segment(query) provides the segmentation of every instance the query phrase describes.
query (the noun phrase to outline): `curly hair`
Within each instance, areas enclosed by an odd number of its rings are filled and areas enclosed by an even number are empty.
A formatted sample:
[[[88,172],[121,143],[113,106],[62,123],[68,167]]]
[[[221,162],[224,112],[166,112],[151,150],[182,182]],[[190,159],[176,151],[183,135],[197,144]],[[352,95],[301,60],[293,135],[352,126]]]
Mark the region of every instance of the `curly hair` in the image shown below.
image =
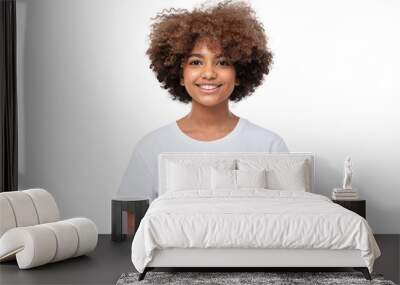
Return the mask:
[[[172,99],[187,103],[192,100],[185,88],[180,83],[182,75],[182,64],[190,53],[199,38],[216,39],[226,58],[233,64],[239,84],[230,95],[229,100],[237,102],[253,93],[256,87],[262,83],[264,75],[268,75],[273,57],[267,46],[267,40],[263,26],[256,18],[254,10],[244,2],[238,2],[224,1],[215,6],[197,8],[190,12],[184,9],[163,9],[153,20],[150,36],[150,45],[146,53],[149,57],[151,62],[150,67],[155,73],[158,80],[163,88],[167,90],[172,95]]]

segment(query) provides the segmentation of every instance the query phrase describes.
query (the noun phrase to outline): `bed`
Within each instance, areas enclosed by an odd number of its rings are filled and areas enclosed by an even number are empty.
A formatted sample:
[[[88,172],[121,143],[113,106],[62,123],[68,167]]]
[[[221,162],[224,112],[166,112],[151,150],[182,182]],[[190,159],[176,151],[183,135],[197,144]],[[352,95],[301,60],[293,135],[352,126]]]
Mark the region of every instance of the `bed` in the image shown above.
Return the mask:
[[[367,221],[360,216],[332,202],[329,198],[315,193],[314,184],[315,177],[314,156],[310,153],[220,153],[163,153],[158,156],[158,185],[159,197],[152,202],[135,235],[132,244],[132,262],[140,274],[139,280],[143,279],[148,271],[155,268],[212,267],[236,268],[242,271],[246,268],[295,267],[350,267],[362,271],[366,279],[371,279],[370,274],[375,259],[380,256],[380,252]]]

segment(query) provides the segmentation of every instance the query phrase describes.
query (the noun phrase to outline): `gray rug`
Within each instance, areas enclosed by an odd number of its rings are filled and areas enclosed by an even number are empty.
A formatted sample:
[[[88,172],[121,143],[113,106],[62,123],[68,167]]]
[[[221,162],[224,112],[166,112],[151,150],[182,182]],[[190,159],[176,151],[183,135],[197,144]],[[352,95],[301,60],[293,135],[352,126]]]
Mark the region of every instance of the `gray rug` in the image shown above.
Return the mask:
[[[373,280],[369,281],[365,279],[361,272],[157,272],[151,271],[146,274],[145,280],[138,281],[139,273],[134,273],[122,274],[116,284],[117,285],[152,284],[162,285],[167,284],[175,285],[198,284],[228,285],[237,284],[265,284],[272,285],[313,284],[345,285],[348,284],[364,284],[395,285],[393,281],[384,280],[382,275],[372,274],[371,276]]]

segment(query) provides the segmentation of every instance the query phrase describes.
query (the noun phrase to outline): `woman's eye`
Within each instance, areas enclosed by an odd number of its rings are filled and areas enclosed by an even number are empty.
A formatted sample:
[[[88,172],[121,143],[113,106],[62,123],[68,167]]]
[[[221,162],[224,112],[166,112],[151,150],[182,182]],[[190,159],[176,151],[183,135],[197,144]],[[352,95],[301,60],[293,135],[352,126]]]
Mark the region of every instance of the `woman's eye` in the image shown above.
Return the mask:
[[[200,65],[201,63],[201,61],[199,60],[192,60],[188,63],[191,65]]]
[[[220,60],[219,63],[220,65],[225,66],[229,66],[230,65],[228,61],[226,60]]]

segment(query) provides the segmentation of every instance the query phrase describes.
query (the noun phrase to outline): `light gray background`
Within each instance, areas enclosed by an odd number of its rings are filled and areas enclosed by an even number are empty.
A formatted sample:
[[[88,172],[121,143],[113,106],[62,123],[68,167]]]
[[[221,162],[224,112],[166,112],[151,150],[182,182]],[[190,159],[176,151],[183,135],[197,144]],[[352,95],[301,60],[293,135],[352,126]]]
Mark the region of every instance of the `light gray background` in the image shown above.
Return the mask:
[[[163,8],[176,7],[191,8],[202,1],[64,0],[17,0],[18,40],[19,166],[20,189],[39,187],[49,190],[56,198],[63,217],[85,216],[93,219],[101,233],[110,233],[110,200],[116,192],[136,142],[145,134],[183,116],[190,110],[190,106],[170,100],[149,69],[149,61],[144,55],[148,42],[150,18]],[[263,86],[251,97],[230,107],[234,113],[280,134],[293,152],[311,151],[316,154],[317,193],[330,195],[331,189],[341,185],[344,157],[351,154],[354,162],[353,184],[367,201],[367,216],[374,233],[400,233],[400,183],[399,179],[400,139],[399,91],[400,41],[398,34],[400,27],[400,2],[393,0],[277,1],[250,1],[266,29],[275,63]]]

